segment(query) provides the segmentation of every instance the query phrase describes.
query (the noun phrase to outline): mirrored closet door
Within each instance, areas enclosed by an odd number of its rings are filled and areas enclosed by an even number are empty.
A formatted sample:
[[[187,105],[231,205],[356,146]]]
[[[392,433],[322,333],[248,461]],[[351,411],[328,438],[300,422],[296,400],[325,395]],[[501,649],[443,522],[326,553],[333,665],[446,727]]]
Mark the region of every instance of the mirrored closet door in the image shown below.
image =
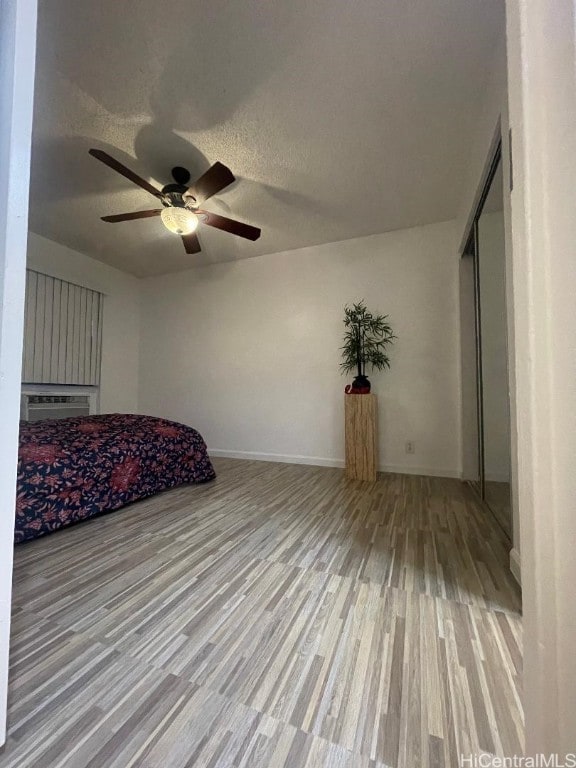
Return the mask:
[[[461,264],[460,275],[461,303],[464,476],[475,488],[510,539],[512,538],[512,521],[510,487],[510,426],[507,333],[506,276],[503,180],[501,155],[499,147],[492,163]]]

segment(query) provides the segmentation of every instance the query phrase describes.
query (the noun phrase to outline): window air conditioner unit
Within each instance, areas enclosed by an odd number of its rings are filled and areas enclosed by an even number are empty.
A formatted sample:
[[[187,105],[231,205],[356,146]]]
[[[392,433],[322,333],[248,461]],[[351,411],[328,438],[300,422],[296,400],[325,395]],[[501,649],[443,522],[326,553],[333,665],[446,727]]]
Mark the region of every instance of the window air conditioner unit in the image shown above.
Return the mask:
[[[49,419],[60,419],[75,416],[86,416],[92,414],[92,397],[88,394],[69,395],[65,394],[33,394],[23,393],[21,404],[21,419],[32,422]]]

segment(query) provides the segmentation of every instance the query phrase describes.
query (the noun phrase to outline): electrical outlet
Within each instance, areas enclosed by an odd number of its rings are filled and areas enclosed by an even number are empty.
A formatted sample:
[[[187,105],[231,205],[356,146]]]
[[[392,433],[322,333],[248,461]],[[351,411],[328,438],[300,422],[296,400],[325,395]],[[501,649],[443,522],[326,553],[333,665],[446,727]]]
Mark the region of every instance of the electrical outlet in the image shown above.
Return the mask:
[[[407,441],[405,445],[405,452],[408,454],[414,454],[415,452],[415,443],[412,441]]]

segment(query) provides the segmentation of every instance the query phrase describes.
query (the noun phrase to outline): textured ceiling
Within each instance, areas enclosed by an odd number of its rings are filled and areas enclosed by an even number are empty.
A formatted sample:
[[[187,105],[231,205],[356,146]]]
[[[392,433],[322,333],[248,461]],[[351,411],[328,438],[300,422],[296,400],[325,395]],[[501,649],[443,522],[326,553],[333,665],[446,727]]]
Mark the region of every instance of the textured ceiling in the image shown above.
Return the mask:
[[[226,261],[454,218],[480,97],[486,83],[492,51],[503,26],[502,0],[227,0],[154,2],[150,0],[44,0],[40,6],[30,222],[31,230],[140,276],[185,269],[194,264]],[[87,155],[89,147],[100,147],[158,186],[169,182],[171,166],[186,165],[195,179],[216,159],[230,166],[238,181],[204,207],[261,227],[263,235],[256,244],[200,225],[201,255],[187,256],[179,238],[166,231],[158,218],[106,225],[99,216],[155,207],[153,198]]]

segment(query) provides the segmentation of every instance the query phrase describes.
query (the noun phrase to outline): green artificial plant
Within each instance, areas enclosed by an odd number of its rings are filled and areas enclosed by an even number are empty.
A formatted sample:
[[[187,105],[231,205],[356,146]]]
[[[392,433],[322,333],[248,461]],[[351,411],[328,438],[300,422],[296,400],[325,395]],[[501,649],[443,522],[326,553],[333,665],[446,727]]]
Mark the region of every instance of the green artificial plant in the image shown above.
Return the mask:
[[[366,376],[366,366],[379,370],[390,367],[389,359],[386,353],[387,346],[392,343],[395,338],[388,320],[388,315],[374,315],[368,311],[364,300],[344,307],[344,324],[346,329],[344,337],[344,344],[341,348],[343,360],[340,366],[344,374],[356,370],[357,374],[355,385],[360,386],[370,386]]]

